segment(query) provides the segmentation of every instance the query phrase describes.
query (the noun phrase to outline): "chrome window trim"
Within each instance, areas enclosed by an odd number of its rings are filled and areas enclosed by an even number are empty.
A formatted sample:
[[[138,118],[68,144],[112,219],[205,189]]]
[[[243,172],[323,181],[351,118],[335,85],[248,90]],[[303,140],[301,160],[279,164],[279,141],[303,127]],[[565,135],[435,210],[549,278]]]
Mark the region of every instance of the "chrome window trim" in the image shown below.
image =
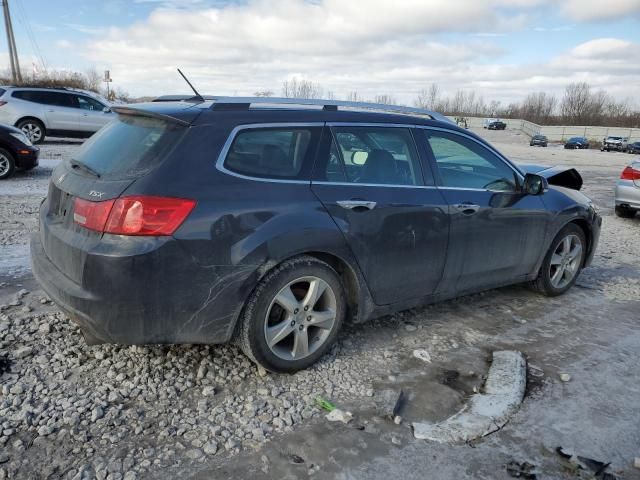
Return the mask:
[[[426,130],[431,130],[442,131],[450,134],[455,135],[469,139],[493,153],[495,155],[504,163],[516,173],[521,180],[524,180],[524,174],[513,164],[505,157],[492,147],[485,144],[479,141],[475,138],[467,134],[460,132],[450,130],[445,128],[430,126],[420,125],[416,125],[415,128]],[[446,187],[442,186],[439,188],[458,188],[456,187]],[[490,191],[492,190],[480,189],[478,190],[485,191]]]
[[[416,127],[416,125],[410,123],[406,124],[390,123],[364,122],[326,122],[326,126],[331,127],[362,127],[397,128],[403,128],[412,129]]]
[[[232,144],[239,132],[252,129],[282,128],[290,127],[294,128],[299,127],[324,127],[325,122],[285,122],[279,123],[258,123],[238,125],[233,128],[223,146],[216,162],[216,169],[223,173],[239,178],[247,180],[271,183],[303,184],[310,185],[311,179],[306,180],[257,177],[243,174],[227,169],[224,165],[225,160]]]
[[[316,181],[312,180],[311,183],[313,185],[326,185],[349,186],[357,186],[380,187],[409,188],[420,189],[439,189],[435,186],[417,185],[388,184],[363,183],[349,182],[342,182],[320,181]]]

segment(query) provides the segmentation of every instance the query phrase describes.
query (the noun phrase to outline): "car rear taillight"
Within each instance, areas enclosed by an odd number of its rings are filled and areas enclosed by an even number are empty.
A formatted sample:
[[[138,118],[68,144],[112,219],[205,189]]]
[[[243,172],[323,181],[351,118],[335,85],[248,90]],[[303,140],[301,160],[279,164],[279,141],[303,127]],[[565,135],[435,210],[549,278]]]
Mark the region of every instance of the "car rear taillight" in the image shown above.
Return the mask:
[[[623,171],[621,175],[620,179],[636,181],[636,180],[640,180],[640,170],[634,168],[630,166],[627,166]]]
[[[77,198],[74,200],[74,212],[73,214],[74,222],[88,229],[103,232],[110,213],[115,200],[110,200],[98,202],[93,202]]]
[[[172,235],[184,221],[195,206],[195,200],[150,196],[129,196],[117,199],[99,202],[90,202],[79,199],[75,199],[74,221],[86,228],[106,233],[125,235],[155,236]]]

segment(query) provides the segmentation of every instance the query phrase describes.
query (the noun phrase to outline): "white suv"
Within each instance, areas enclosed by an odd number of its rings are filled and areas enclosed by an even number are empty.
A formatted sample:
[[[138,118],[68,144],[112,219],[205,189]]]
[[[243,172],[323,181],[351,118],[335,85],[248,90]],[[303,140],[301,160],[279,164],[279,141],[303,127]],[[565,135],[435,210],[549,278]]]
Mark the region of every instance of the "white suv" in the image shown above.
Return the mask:
[[[46,136],[85,138],[90,136],[113,119],[115,115],[106,101],[82,91],[60,88],[10,87],[0,87],[0,122],[18,127],[28,136],[33,143],[41,143]]]

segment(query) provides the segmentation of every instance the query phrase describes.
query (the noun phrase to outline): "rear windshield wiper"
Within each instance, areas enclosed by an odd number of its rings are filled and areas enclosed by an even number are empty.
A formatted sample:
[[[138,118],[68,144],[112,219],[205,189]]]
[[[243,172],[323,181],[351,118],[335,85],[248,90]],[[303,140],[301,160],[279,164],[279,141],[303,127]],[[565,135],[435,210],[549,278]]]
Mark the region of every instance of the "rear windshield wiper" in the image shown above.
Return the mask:
[[[74,159],[70,159],[70,164],[73,169],[78,169],[90,174],[91,175],[100,178],[101,176],[99,172],[85,164]]]

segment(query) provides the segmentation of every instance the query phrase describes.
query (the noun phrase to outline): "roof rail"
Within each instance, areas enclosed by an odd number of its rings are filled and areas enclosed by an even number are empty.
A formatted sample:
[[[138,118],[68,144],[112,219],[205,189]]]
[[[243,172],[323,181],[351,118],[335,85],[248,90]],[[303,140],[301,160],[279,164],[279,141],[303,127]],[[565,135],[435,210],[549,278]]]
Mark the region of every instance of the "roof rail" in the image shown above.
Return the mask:
[[[314,106],[321,107],[325,110],[337,110],[341,107],[351,110],[367,110],[416,116],[426,116],[436,120],[453,122],[442,114],[437,112],[413,107],[365,102],[358,102],[334,100],[285,98],[279,97],[215,97],[211,107],[212,110],[248,109],[253,105],[266,105],[274,107],[285,106]]]

